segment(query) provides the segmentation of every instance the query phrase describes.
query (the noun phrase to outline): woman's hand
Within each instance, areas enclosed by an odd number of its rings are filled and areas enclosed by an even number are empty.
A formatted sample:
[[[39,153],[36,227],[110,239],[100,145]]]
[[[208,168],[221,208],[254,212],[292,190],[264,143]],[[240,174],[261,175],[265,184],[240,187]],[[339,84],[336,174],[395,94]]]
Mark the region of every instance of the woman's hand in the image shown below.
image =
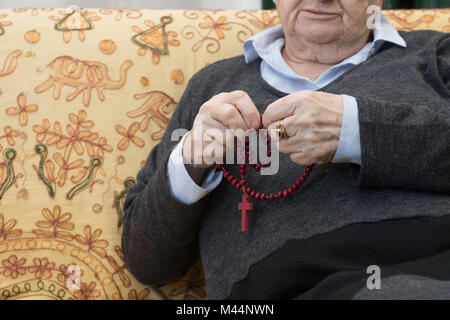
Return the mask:
[[[183,156],[185,164],[187,163],[194,164],[198,167],[206,168],[214,165],[214,160],[223,158],[226,154],[227,148],[235,148],[235,135],[233,130],[226,129],[241,129],[245,132],[249,129],[259,129],[261,125],[261,120],[259,112],[248,94],[243,91],[234,91],[229,93],[222,93],[215,96],[201,106],[197,115],[194,121],[193,126],[183,146]]]
[[[278,145],[280,152],[290,154],[292,161],[302,166],[327,163],[332,161],[337,150],[340,135],[343,113],[343,100],[342,96],[323,92],[309,91],[301,91],[282,98],[269,105],[265,111],[263,117],[263,125],[268,128],[272,139],[280,139],[274,136],[276,127],[283,119],[283,125],[287,133],[288,138],[284,140],[280,140]]]

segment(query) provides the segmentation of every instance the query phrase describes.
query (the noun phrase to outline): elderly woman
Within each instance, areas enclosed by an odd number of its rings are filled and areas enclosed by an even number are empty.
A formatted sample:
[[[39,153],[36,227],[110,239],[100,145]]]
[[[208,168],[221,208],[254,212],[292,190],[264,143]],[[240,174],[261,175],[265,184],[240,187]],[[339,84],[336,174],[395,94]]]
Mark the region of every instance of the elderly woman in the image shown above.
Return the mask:
[[[391,298],[450,297],[450,250],[450,38],[448,34],[431,31],[397,32],[382,15],[377,28],[370,28],[371,12],[369,6],[383,4],[376,0],[275,0],[282,26],[264,31],[245,42],[243,55],[210,65],[193,76],[159,145],[154,148],[137,176],[138,183],[129,190],[125,203],[123,250],[128,266],[137,279],[146,284],[159,285],[183,276],[201,253],[209,299]],[[252,169],[237,165],[209,166],[207,148],[214,144],[225,152],[231,150],[224,140],[203,134],[209,129],[224,133],[226,129],[259,129],[265,127],[281,134],[278,146],[280,153],[278,174],[265,176]],[[171,140],[173,131],[180,128],[191,129],[180,142]],[[241,232],[241,211],[249,210],[248,232]],[[245,172],[246,184],[233,180],[223,169],[229,170],[236,176]],[[203,149],[189,152],[197,142],[203,142]],[[200,165],[191,165],[192,160],[200,161]]]

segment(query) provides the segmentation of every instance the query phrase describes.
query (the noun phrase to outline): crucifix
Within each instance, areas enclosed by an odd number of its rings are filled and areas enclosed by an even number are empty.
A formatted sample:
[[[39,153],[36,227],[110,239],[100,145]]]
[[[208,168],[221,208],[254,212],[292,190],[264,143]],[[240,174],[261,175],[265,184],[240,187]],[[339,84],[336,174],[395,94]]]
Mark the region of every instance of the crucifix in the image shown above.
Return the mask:
[[[242,203],[241,201],[238,205],[238,209],[241,210],[241,231],[243,232],[247,232],[248,230],[248,211],[253,210],[253,205],[252,203],[248,201],[248,197],[245,195],[243,195],[242,198]]]
[[[302,175],[289,187],[283,190],[273,193],[266,194],[257,192],[248,186],[248,183],[245,177],[247,172],[247,164],[239,164],[239,171],[240,177],[236,177],[222,164],[217,163],[216,167],[223,171],[223,177],[230,182],[231,185],[242,193],[242,201],[238,204],[238,208],[241,212],[241,232],[248,232],[248,213],[253,210],[253,204],[248,200],[251,198],[258,200],[267,200],[272,201],[287,198],[296,192],[305,182],[311,173],[315,165],[312,164],[304,168]],[[255,169],[256,172],[260,172],[260,170],[269,166],[270,162],[262,164],[250,164],[251,168]],[[245,158],[246,162],[250,163],[250,148],[248,140],[245,144]],[[268,147],[267,156],[271,157],[270,144],[270,139],[267,135],[266,139],[266,143]],[[280,127],[282,127],[282,123],[280,121]]]

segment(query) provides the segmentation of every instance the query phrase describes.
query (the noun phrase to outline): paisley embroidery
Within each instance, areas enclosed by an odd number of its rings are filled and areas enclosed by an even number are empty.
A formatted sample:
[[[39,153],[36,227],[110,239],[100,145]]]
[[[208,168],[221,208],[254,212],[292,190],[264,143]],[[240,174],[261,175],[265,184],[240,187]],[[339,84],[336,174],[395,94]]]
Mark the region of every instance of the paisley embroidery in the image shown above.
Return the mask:
[[[12,186],[15,180],[15,175],[13,165],[13,161],[16,157],[16,151],[13,149],[7,149],[4,155],[6,161],[7,169],[7,174],[6,178],[2,183],[0,186],[0,201],[8,189]]]
[[[101,161],[102,162],[100,158],[93,158],[90,165],[88,177],[84,181],[72,188],[69,192],[66,197],[70,200],[71,199],[78,193],[82,191],[83,189],[87,187],[92,183],[94,175],[94,172],[97,167],[101,165]]]
[[[118,194],[115,198],[114,204],[118,215],[118,227],[120,228],[123,222],[123,211],[122,209],[124,200],[126,195],[131,187],[137,183],[135,179],[131,177],[130,177],[125,180],[124,185],[124,190]]]
[[[0,71],[0,77],[4,77],[14,72],[17,66],[18,58],[22,55],[23,51],[19,49],[12,51],[6,58],[3,64],[2,70],[1,68]],[[2,90],[0,87],[0,95],[2,94]]]
[[[46,146],[42,144],[37,144],[35,148],[36,153],[40,155],[41,159],[40,158],[39,166],[37,170],[39,178],[43,181],[47,188],[49,193],[50,197],[54,197],[55,193],[53,185],[45,176],[44,169],[44,165],[48,155],[48,150]],[[54,166],[53,168],[48,170],[53,175],[54,169],[53,171]]]

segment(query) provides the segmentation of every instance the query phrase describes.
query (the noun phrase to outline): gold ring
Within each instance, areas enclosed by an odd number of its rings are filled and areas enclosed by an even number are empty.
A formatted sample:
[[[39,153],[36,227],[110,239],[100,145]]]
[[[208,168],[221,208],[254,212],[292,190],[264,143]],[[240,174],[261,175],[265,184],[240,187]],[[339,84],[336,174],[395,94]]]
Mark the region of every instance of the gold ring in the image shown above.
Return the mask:
[[[280,120],[279,124],[276,127],[280,140],[285,140],[289,137],[283,125],[283,120]]]

